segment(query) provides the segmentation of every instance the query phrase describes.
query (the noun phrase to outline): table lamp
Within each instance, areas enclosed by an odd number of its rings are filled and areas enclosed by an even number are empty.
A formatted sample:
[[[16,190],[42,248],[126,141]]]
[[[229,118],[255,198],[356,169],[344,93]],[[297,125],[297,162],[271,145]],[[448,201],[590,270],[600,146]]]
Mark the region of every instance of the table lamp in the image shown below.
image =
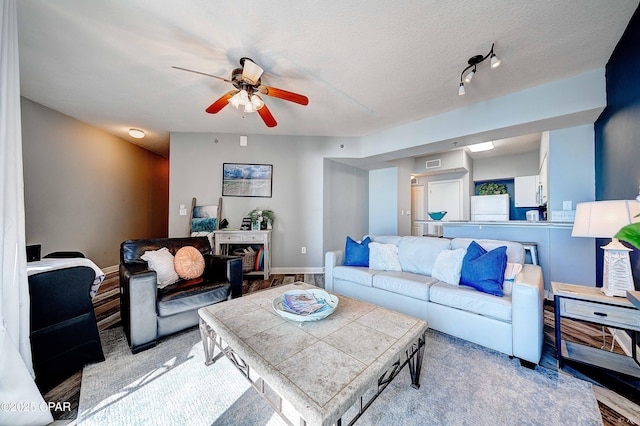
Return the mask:
[[[626,296],[626,290],[635,291],[629,256],[630,249],[623,245],[618,239],[613,237],[621,228],[633,222],[639,222],[640,218],[635,217],[640,211],[640,203],[635,200],[617,200],[613,201],[600,201],[580,203],[576,204],[576,213],[572,233],[573,237],[613,238],[609,244],[601,247],[604,251],[603,280],[603,292],[608,296]]]

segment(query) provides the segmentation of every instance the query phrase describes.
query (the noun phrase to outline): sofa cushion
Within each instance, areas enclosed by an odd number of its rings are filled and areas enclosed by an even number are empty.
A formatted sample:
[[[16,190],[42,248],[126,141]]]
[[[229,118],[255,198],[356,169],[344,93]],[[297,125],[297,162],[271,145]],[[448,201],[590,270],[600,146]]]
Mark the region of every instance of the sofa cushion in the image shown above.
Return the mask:
[[[512,316],[512,307],[511,298],[507,296],[500,298],[487,294],[466,286],[455,287],[444,283],[438,282],[430,286],[429,293],[429,298],[430,302],[466,311],[510,323]]]
[[[432,277],[445,283],[457,286],[459,285],[463,260],[466,253],[466,249],[456,249],[454,250],[442,250],[438,255],[432,269]]]
[[[468,247],[463,261],[460,282],[460,284],[472,287],[483,292],[502,297],[503,293],[502,287],[504,279],[504,274],[507,263],[506,246],[498,247],[490,251],[486,250],[473,240]]]
[[[368,267],[369,263],[369,250],[368,246],[370,242],[370,238],[368,237],[361,241],[363,242],[357,242],[350,237],[348,235],[346,238],[345,253],[345,257],[343,265],[348,266],[361,266]]]
[[[230,293],[230,284],[227,282],[222,283],[218,282],[189,286],[182,286],[177,283],[175,287],[168,291],[163,290],[159,291],[157,303],[158,316],[164,317],[188,311],[192,311],[227,299]]]
[[[392,271],[401,271],[401,267],[398,256],[398,247],[394,244],[384,244],[376,242],[371,242],[369,245],[369,269]]]
[[[141,258],[147,262],[150,269],[156,271],[157,283],[158,288],[162,288],[178,281],[179,277],[175,270],[174,263],[174,257],[166,247],[163,247],[158,250],[145,251]]]
[[[340,266],[336,266],[333,270],[333,275],[334,279],[339,279],[352,282],[360,285],[372,287],[373,276],[379,271],[368,269],[370,268],[364,267]]]
[[[434,263],[437,256],[441,251],[450,248],[450,240],[445,238],[423,237],[415,237],[407,236],[401,238],[398,247],[400,263],[403,271],[431,276]]]
[[[400,241],[403,237],[396,235],[378,235],[380,236],[372,235],[374,236],[370,236],[371,240],[372,241],[384,244],[393,244],[398,245]]]
[[[385,271],[377,274],[373,276],[373,287],[420,300],[429,301],[429,286],[438,280],[425,275],[417,274],[407,272]]]
[[[488,251],[490,251],[501,246],[506,246],[508,250],[506,250],[508,262],[524,264],[525,262],[525,253],[524,248],[521,244],[517,242],[496,240],[484,239],[458,238],[451,239],[451,249],[463,248],[467,248],[472,241],[476,241],[481,246]]]
[[[187,280],[199,277],[203,274],[205,267],[205,262],[202,254],[194,246],[185,246],[177,251],[174,257],[174,264],[176,272],[181,278]]]

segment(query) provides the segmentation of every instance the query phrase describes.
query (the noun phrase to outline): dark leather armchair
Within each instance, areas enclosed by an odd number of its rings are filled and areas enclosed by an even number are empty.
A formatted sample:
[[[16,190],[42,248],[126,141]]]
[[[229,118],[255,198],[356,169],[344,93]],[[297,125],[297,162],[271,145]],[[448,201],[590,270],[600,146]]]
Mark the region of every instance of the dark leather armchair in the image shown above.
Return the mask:
[[[208,237],[187,237],[183,238],[168,238],[124,241],[121,245],[120,256],[120,290],[121,316],[124,330],[133,354],[156,345],[159,338],[196,325],[199,320],[197,312],[199,308],[242,295],[242,261],[241,257],[212,255]],[[148,264],[140,257],[147,251],[157,250],[166,247],[173,255],[183,246],[193,246],[201,252],[205,260],[205,269],[201,279],[187,281],[183,280],[162,289],[158,290],[156,272],[149,269]]]
[[[43,393],[78,371],[87,363],[104,361],[104,356],[100,340],[93,306],[90,296],[90,290],[95,277],[95,270],[86,266],[78,266],[38,273],[28,277],[30,296],[30,336],[34,369],[38,386]]]

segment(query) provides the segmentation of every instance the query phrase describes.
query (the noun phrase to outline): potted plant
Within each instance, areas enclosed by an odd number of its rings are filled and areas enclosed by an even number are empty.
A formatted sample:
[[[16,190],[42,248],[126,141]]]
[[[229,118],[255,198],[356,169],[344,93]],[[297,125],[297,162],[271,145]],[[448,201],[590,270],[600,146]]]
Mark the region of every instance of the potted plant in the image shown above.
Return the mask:
[[[256,208],[249,213],[252,224],[252,229],[270,229],[275,219],[275,215],[273,211],[268,209],[262,209]]]
[[[507,192],[506,185],[493,182],[486,182],[477,186],[477,191],[478,195],[491,195],[506,194]]]

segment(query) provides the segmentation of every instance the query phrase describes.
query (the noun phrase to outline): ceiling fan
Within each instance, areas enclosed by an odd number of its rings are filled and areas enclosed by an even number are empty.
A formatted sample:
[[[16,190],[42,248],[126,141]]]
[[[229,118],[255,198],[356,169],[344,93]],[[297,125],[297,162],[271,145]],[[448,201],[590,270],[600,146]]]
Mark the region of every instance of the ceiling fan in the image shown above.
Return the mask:
[[[173,66],[173,68],[215,78],[232,84],[235,88],[222,96],[206,109],[207,113],[215,114],[222,110],[227,104],[231,104],[237,108],[243,106],[246,113],[258,112],[258,113],[268,127],[274,127],[278,124],[260,96],[264,95],[278,98],[303,105],[308,105],[308,97],[288,91],[267,86],[261,84],[261,77],[264,70],[260,67],[250,58],[244,57],[239,60],[241,67],[234,69],[231,73],[231,80],[210,74],[181,67]]]

